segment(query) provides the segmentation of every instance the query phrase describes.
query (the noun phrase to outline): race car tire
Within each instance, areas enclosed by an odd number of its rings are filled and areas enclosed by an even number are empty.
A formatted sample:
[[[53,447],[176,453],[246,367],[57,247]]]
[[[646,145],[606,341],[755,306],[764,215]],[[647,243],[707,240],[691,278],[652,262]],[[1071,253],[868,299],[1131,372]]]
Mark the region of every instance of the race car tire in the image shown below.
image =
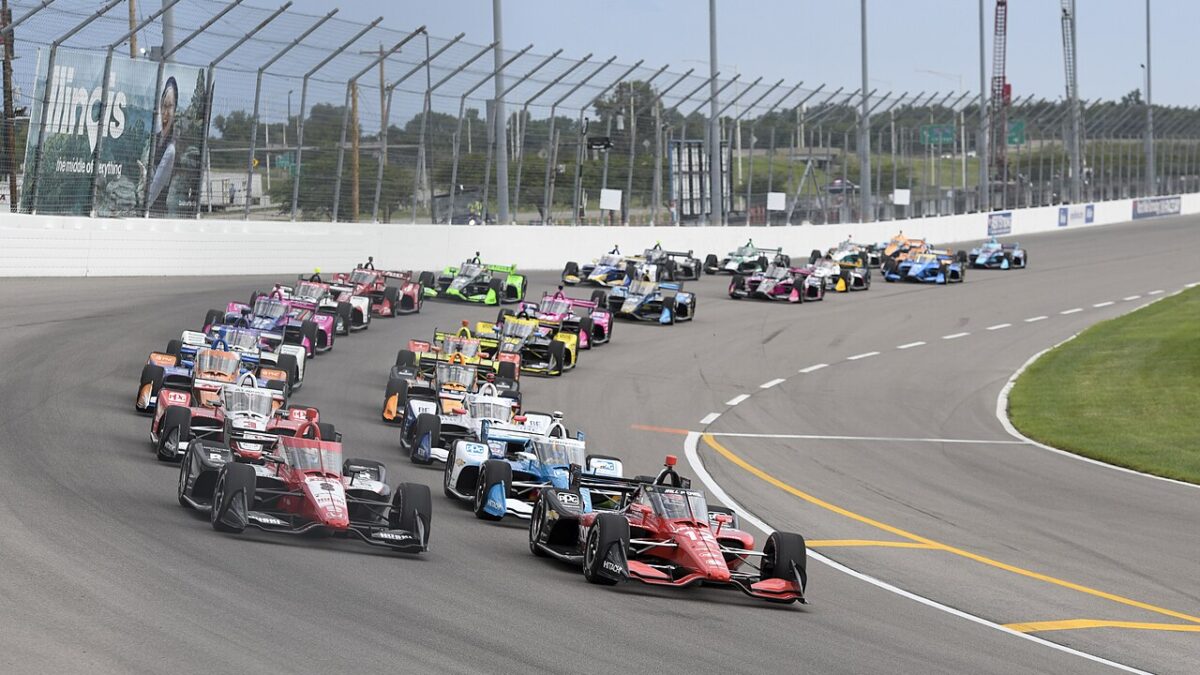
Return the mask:
[[[528,532],[528,541],[530,550],[533,555],[537,557],[547,557],[547,553],[543,550],[538,542],[541,536],[541,532],[545,529],[546,510],[545,501],[546,499],[544,491],[538,498],[534,506],[530,521]]]
[[[758,271],[764,271],[768,268],[769,263],[768,259],[764,256],[759,256],[755,263]]]
[[[409,381],[401,378],[389,378],[385,391],[385,399],[384,404],[385,410],[390,399],[395,396],[397,401],[395,414],[394,418],[390,420],[383,416],[384,422],[398,422],[402,420],[406,406],[408,394]]]
[[[149,409],[143,409],[138,407],[138,403],[140,399],[141,391],[147,384],[151,385],[150,394],[155,396],[161,389],[165,372],[163,367],[151,363],[144,366],[139,380],[138,396],[135,399],[135,410],[146,413]]]
[[[298,386],[299,374],[299,367],[297,357],[292,354],[279,354],[277,358],[276,368],[282,370],[288,374],[288,394]]]
[[[515,316],[515,312],[510,308],[501,308],[498,312],[496,322],[498,324],[503,323],[505,317],[510,316]]]
[[[502,304],[505,300],[505,283],[503,279],[497,278],[493,278],[489,281],[488,290],[495,292],[496,299],[496,304]]]
[[[565,265],[561,275],[561,278],[564,284],[569,285],[573,285],[578,282],[572,281],[568,281],[566,277],[569,276],[573,276],[578,277],[579,273],[579,268],[577,263],[573,261],[569,261]]]
[[[383,293],[383,299],[388,302],[391,310],[389,314],[385,314],[381,316],[394,317],[399,315],[400,303],[400,293],[399,289],[393,286],[385,286]]]
[[[250,465],[231,461],[220,469],[214,490],[212,510],[210,514],[210,521],[213,528],[218,531],[232,533],[241,533],[248,523],[248,514],[254,503],[256,480],[255,469]]]
[[[342,467],[342,476],[347,477],[353,477],[357,472],[363,470],[374,471],[376,477],[373,479],[382,482],[386,482],[386,466],[381,462],[374,460],[359,458],[348,458],[344,460]],[[354,471],[356,467],[358,471]]]
[[[731,298],[739,300],[743,298],[735,292],[739,291],[743,291],[746,283],[746,277],[740,274],[733,277],[731,281],[728,294]]]
[[[178,339],[173,339],[168,342],[166,350],[167,353],[178,357],[181,355],[183,343]]]
[[[762,560],[760,568],[760,579],[765,580],[775,578],[793,581],[793,576],[791,567],[793,563],[799,572],[802,580],[806,578],[806,568],[807,552],[804,538],[799,534],[776,531],[772,533],[768,538],[764,546]]]
[[[336,441],[337,437],[336,429],[334,424],[325,422],[318,422],[317,427],[321,441]]]
[[[582,317],[579,322],[579,333],[587,336],[587,343],[581,348],[590,350],[594,341],[594,321],[589,317]]]
[[[427,549],[431,527],[432,505],[431,493],[427,485],[416,483],[399,483],[393,494],[392,506],[389,512],[389,526],[394,529],[404,530],[416,534],[422,534],[422,546]]]
[[[307,337],[310,347],[312,353],[308,356],[316,356],[318,326],[315,322],[308,320],[301,321],[300,334],[301,339],[299,344],[303,345],[303,339]]]
[[[414,367],[417,362],[416,355],[414,351],[407,349],[402,349],[398,351],[395,362],[395,366],[398,368]]]
[[[667,325],[674,325],[676,322],[676,315],[677,309],[674,307],[667,307],[668,320]]]
[[[808,261],[809,266],[813,264],[822,257],[821,250],[813,249],[810,254]]]
[[[418,283],[424,288],[435,288],[436,284],[436,277],[434,273],[430,271],[423,271],[418,276]]]
[[[286,399],[288,394],[287,387],[288,386],[286,382],[278,380],[267,380],[265,383],[265,388],[281,392]]]
[[[1010,252],[1005,251],[1003,255],[1005,260],[1009,263],[1007,269],[1010,270],[1012,269],[1012,260]]]
[[[488,494],[495,485],[504,485],[503,490],[506,496],[512,481],[512,469],[510,464],[502,460],[486,460],[480,469],[472,504],[474,514],[478,518],[483,520],[498,521],[504,516],[498,516],[488,513],[485,509]]]
[[[592,292],[591,299],[592,302],[597,304],[597,308],[608,309],[608,295],[606,291],[601,289],[597,289]]]
[[[338,302],[336,312],[337,320],[341,322],[341,329],[338,333],[344,336],[350,334],[353,323],[353,307],[351,303],[347,302]]]
[[[458,495],[451,489],[452,472],[454,467],[456,454],[454,444],[448,449],[448,454],[446,463],[443,469],[443,492],[446,497],[453,499],[458,499]]]
[[[714,274],[719,266],[719,261],[715,254],[707,254],[704,261],[703,266],[704,272],[709,275]]]
[[[780,254],[778,257],[778,261],[781,266],[791,268],[791,257],[785,254]]]
[[[160,461],[169,462],[175,461],[177,457],[179,444],[190,439],[191,412],[188,408],[180,406],[172,406],[166,410],[159,428],[159,439],[156,449],[156,456]]]
[[[615,585],[618,581],[602,574],[604,555],[613,545],[620,546],[627,552],[630,537],[629,524],[624,516],[616,513],[599,513],[588,532],[584,549],[583,572],[585,579],[590,583],[602,585]]]
[[[180,467],[179,478],[177,482],[177,499],[179,504],[184,507],[189,507],[190,503],[186,498],[186,493],[188,478],[190,477],[193,449],[191,449],[185,454],[180,463]]]
[[[955,257],[956,261],[964,264],[968,262],[968,253],[964,250],[957,250]]]
[[[433,459],[422,459],[417,456],[416,445],[427,432],[430,436],[430,444],[431,448],[440,446],[440,416],[430,413],[422,413],[417,416],[414,426],[414,432],[409,445],[410,459],[414,464],[427,465],[432,463]]]
[[[509,361],[502,361],[497,364],[497,377],[515,380],[518,378],[518,374],[519,368],[517,364]]]
[[[209,309],[206,314],[203,326],[208,327],[214,325],[219,325],[224,321],[225,313],[219,310],[213,309]]]
[[[665,278],[669,281],[676,281],[678,277],[678,271],[676,261],[668,259],[665,262],[663,266],[666,273]]]
[[[551,362],[548,369],[547,374],[554,375],[562,375],[567,367],[568,363],[568,356],[565,343],[555,340],[550,343],[548,350]]]

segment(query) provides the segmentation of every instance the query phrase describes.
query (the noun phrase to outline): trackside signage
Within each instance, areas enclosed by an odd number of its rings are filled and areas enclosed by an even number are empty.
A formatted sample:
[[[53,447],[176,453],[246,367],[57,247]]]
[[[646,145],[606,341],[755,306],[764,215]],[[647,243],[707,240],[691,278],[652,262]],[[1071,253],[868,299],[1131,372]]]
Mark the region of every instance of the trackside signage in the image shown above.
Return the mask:
[[[1132,206],[1132,219],[1139,219],[1182,214],[1182,200],[1180,196],[1170,196],[1134,199]]]
[[[987,227],[987,236],[999,236],[1011,234],[1013,217],[1011,211],[1007,212],[993,213],[988,214]]]
[[[1058,227],[1066,227],[1070,225],[1090,224],[1094,222],[1095,208],[1093,204],[1085,204],[1087,205],[1065,206],[1059,207],[1058,214]]]
[[[200,141],[206,110],[205,69],[167,63],[159,92],[155,91],[158,64],[114,55],[106,100],[102,84],[105,66],[105,53],[59,50],[52,73],[45,73],[48,54],[42,53],[24,165],[32,172],[38,145],[43,148],[36,184],[37,212],[58,215],[88,215],[94,154],[101,137],[96,196],[96,214],[106,217],[140,217],[148,211],[154,217],[184,217],[189,215],[200,186]],[[39,134],[43,100],[48,101],[44,132]],[[28,210],[34,205],[25,203],[23,209]],[[155,156],[150,158],[152,142]]]

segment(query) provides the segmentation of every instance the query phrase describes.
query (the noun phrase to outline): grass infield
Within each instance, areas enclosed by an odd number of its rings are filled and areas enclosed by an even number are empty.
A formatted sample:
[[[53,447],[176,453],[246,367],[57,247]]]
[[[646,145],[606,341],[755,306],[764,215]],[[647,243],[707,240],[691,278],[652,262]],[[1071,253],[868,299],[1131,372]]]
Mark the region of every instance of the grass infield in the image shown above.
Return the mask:
[[[1188,482],[1200,483],[1200,286],[1166,298],[1143,309],[1091,327],[1072,340],[1044,354],[1019,377],[1009,396],[1009,413],[1012,423],[1025,435],[1049,445],[1112,464]]]

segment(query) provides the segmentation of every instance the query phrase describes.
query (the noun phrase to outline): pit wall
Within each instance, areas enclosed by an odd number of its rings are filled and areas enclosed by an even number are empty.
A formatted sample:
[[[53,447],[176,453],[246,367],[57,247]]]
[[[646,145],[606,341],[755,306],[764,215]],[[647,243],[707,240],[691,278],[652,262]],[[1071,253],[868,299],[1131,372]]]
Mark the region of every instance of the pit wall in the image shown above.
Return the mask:
[[[478,251],[486,262],[517,265],[520,270],[560,270],[568,259],[584,263],[619,244],[621,252],[634,253],[659,242],[668,250],[693,251],[701,260],[707,252],[721,255],[753,238],[758,246],[781,247],[793,257],[806,258],[811,249],[825,249],[849,237],[860,242],[885,241],[898,231],[936,243],[984,240],[991,230],[1006,241],[1019,240],[1020,235],[1082,228],[1170,215],[1200,213],[1200,193],[1181,196],[1104,202],[1066,207],[1058,206],[873,223],[778,227],[612,227],[466,226],[202,220],[93,219],[82,217],[0,214],[0,276],[148,276],[171,275],[292,274],[320,268],[326,271],[348,270],[371,255],[379,268],[425,270],[456,264]]]

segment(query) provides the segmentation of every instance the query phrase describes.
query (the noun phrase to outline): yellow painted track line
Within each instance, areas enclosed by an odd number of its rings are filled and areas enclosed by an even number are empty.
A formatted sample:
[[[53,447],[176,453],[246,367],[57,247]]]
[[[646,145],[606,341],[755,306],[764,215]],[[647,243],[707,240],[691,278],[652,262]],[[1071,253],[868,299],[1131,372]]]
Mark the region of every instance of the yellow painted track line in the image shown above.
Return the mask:
[[[833,540],[808,540],[806,543],[809,548],[844,547],[876,547],[938,550],[940,547],[924,543],[912,541],[896,541],[849,539]]]
[[[1200,624],[1200,617],[1190,615],[1092,588],[1012,565],[935,541],[842,508],[798,489],[757,468],[723,446],[707,433],[703,437],[706,444],[729,461],[764,481],[809,503],[851,519],[907,539],[1022,576],[1133,607],[1194,623]]]
[[[1015,623],[1005,624],[1004,627],[1018,632],[1027,633],[1095,628],[1114,628],[1178,632],[1195,632],[1200,633],[1200,625],[1155,623],[1105,620],[1080,619],[1067,620]]]

